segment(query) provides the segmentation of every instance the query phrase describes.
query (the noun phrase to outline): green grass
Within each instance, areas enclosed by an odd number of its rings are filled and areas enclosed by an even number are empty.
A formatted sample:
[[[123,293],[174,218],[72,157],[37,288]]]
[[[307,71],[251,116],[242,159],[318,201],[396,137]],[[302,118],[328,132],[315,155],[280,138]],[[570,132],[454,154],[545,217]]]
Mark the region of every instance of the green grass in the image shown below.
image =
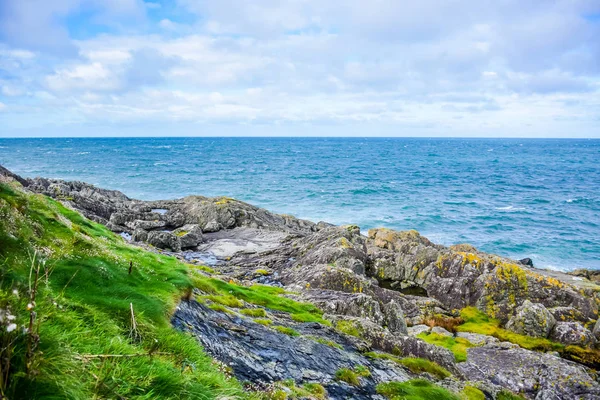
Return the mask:
[[[362,365],[359,365],[354,368],[354,370],[358,376],[363,377],[369,377],[371,376],[371,372],[370,371],[367,367]]]
[[[447,390],[423,379],[415,379],[404,382],[394,382],[384,383],[377,385],[377,392],[382,395],[392,400],[460,400],[460,398]]]
[[[330,326],[330,322],[322,319],[323,314],[318,308],[311,304],[298,302],[282,295],[286,293],[282,288],[256,284],[248,287],[226,282],[213,278],[208,278],[196,276],[193,282],[196,287],[206,293],[231,296],[251,304],[273,310],[281,311],[290,314],[291,318],[300,322],[316,322]]]
[[[470,386],[466,385],[459,395],[463,400],[486,400],[486,397],[484,393],[479,389],[473,386]]]
[[[289,394],[284,397],[281,396],[281,394],[277,393],[273,396],[266,396],[270,400],[282,398],[285,399],[302,399],[325,400],[327,397],[327,392],[325,388],[321,385],[317,383],[309,383],[305,384],[300,387],[296,385],[295,381],[292,379],[288,379],[281,382],[280,381],[280,385],[285,387],[289,390]]]
[[[375,352],[368,352],[364,354],[369,358],[384,359],[390,360],[409,369],[412,373],[418,374],[426,372],[440,379],[443,379],[452,375],[448,370],[436,363],[422,358],[410,357],[400,358],[387,353]]]
[[[463,338],[458,338],[446,336],[435,333],[423,332],[417,336],[417,337],[429,343],[449,349],[454,355],[457,362],[466,361],[467,357],[467,349],[474,346],[471,342]]]
[[[220,304],[227,307],[234,308],[240,308],[244,306],[244,303],[235,297],[227,295],[210,295],[208,296],[202,296],[201,298],[209,300],[215,303]]]
[[[295,330],[289,327],[282,326],[278,325],[279,326],[274,326],[274,329],[281,333],[285,334],[289,336],[300,336],[300,334]]]
[[[337,322],[336,327],[337,330],[346,334],[349,335],[357,337],[361,337],[361,334],[359,330],[352,321],[341,320]]]
[[[526,400],[523,396],[516,394],[504,389],[498,393],[496,400]]]
[[[485,314],[474,307],[467,307],[461,311],[461,316],[465,322],[457,327],[457,331],[477,333],[495,337],[502,341],[507,341],[518,345],[526,349],[544,351],[560,351],[565,347],[560,344],[556,343],[544,338],[536,338],[515,333],[500,327],[500,321],[489,317]]]
[[[247,398],[239,383],[220,372],[193,337],[170,328],[170,316],[181,296],[192,289],[192,281],[188,275],[188,267],[175,259],[144,251],[129,245],[102,226],[89,221],[79,214],[44,196],[27,194],[10,185],[0,183],[0,309],[9,308],[16,316],[19,327],[27,324],[30,315],[26,310],[30,271],[34,254],[43,255],[44,264],[36,263],[42,270],[36,301],[37,320],[35,324],[40,340],[30,360],[29,373],[25,373],[27,335],[19,328],[13,332],[10,377],[9,384],[0,388],[8,398],[50,398],[88,399],[95,398],[184,399]],[[136,335],[131,336],[130,303],[134,310],[137,327]],[[136,355],[117,358],[88,358],[88,355]],[[128,274],[130,260],[133,264],[132,274]],[[48,280],[44,274],[48,267]]]
[[[254,309],[246,308],[239,311],[244,315],[252,317],[266,317],[267,315],[266,311],[262,308],[258,308]]]
[[[268,326],[272,324],[272,320],[268,319],[261,319],[257,318],[253,321],[261,325]]]
[[[343,346],[331,340],[326,339],[321,337],[309,335],[305,336],[304,337],[306,338],[327,346],[339,349],[343,349]]]
[[[346,368],[342,368],[342,369],[337,370],[335,376],[336,380],[345,382],[353,386],[358,386],[360,383],[359,375],[354,371],[350,369]]]

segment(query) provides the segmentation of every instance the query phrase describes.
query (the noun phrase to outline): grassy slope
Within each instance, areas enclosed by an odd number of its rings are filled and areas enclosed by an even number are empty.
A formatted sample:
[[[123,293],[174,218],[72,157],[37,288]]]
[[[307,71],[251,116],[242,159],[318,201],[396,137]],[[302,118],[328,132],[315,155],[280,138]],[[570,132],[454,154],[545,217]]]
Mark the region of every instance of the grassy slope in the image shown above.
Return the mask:
[[[0,324],[0,345],[10,344],[11,353],[10,378],[0,388],[8,398],[57,398],[82,399],[105,398],[179,398],[183,399],[248,398],[237,381],[226,377],[191,337],[171,329],[168,319],[182,293],[193,287],[186,266],[176,260],[129,246],[102,226],[91,222],[47,197],[22,193],[16,186],[0,183],[0,309],[15,316],[18,329],[8,333],[5,325]],[[25,357],[28,337],[22,328],[28,325],[30,314],[28,310],[31,265],[41,268],[35,311],[37,315],[34,332],[39,333],[39,342],[32,357]],[[89,358],[85,356],[99,354],[144,354],[140,356],[115,358]],[[131,334],[130,302],[134,308],[138,333]],[[127,274],[130,260],[134,265],[132,275]],[[148,356],[149,352],[169,353]],[[3,362],[3,377],[8,365]],[[25,372],[28,359],[30,372]],[[48,268],[48,280],[44,272]]]

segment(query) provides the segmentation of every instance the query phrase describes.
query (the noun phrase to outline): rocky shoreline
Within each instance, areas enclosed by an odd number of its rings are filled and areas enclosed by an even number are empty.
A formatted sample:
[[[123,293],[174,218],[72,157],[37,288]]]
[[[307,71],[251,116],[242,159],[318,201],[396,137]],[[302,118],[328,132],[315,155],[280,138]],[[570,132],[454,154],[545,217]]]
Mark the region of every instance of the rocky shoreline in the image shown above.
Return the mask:
[[[600,399],[600,387],[596,370],[600,365],[600,326],[598,311],[600,289],[595,271],[577,271],[572,274],[537,269],[520,262],[484,253],[467,244],[446,247],[432,243],[415,231],[398,232],[383,228],[370,230],[365,237],[357,226],[335,226],[322,222],[316,223],[273,213],[233,199],[195,196],[165,201],[143,201],[131,199],[117,191],[102,189],[80,182],[20,178],[0,166],[0,176],[19,182],[28,190],[53,197],[137,245],[178,257],[193,265],[209,265],[197,273],[246,286],[258,283],[285,289],[287,298],[314,305],[323,312],[322,321],[305,321],[292,318],[289,313],[245,301],[261,318],[249,318],[232,305],[211,306],[209,289],[198,287],[190,297],[182,300],[172,318],[173,326],[192,333],[212,356],[229,366],[236,377],[260,388],[291,378],[295,384],[318,383],[325,387],[329,398],[381,399],[374,387],[379,383],[423,377],[458,394],[467,386],[479,389],[487,399],[497,399],[504,389],[532,399]],[[443,377],[402,364],[405,357],[416,357],[436,363],[451,374]],[[362,367],[370,371],[353,384],[340,379],[337,371]]]

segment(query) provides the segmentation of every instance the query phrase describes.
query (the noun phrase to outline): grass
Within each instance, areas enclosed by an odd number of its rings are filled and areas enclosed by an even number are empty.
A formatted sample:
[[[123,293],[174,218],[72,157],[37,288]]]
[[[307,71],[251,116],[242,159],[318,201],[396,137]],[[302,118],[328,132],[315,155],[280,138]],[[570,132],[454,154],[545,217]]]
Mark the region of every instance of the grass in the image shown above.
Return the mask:
[[[244,315],[252,317],[266,317],[267,315],[266,311],[264,309],[260,308],[250,309],[251,308],[246,308],[239,311]]]
[[[234,308],[240,308],[244,306],[244,303],[235,297],[228,295],[210,295],[208,296],[202,296],[201,298],[209,300],[215,303],[220,304],[227,307]]]
[[[268,399],[271,400],[275,397],[276,399],[281,397],[284,399],[300,399],[323,400],[327,399],[327,392],[325,388],[320,384],[316,383],[307,383],[301,386],[297,386],[293,379],[288,379],[281,382],[280,381],[280,385],[288,389],[289,393],[282,397],[279,393],[274,396],[269,396]]]
[[[343,346],[331,340],[326,339],[321,337],[309,335],[305,336],[304,337],[306,338],[327,346],[339,349],[343,349]]]
[[[261,325],[268,326],[272,324],[272,320],[268,319],[261,319],[257,318],[253,321]]]
[[[262,307],[273,310],[281,311],[289,314],[293,320],[300,322],[317,322],[330,327],[330,322],[322,319],[323,314],[318,308],[311,304],[298,302],[292,299],[282,296],[286,293],[282,288],[256,284],[248,287],[235,284],[231,282],[225,282],[219,279],[196,276],[193,283],[197,288],[206,293],[214,295],[223,295],[235,298]]]
[[[352,321],[349,321],[341,320],[337,322],[336,327],[337,330],[348,335],[358,337],[362,336],[359,330]]]
[[[278,325],[273,327],[275,328],[274,329],[281,333],[285,334],[289,336],[295,337],[300,335],[297,331],[292,328]]]
[[[536,338],[515,333],[500,327],[500,321],[489,317],[485,314],[474,307],[467,307],[461,311],[461,316],[465,323],[456,327],[457,331],[477,333],[495,337],[502,341],[507,341],[518,345],[526,349],[544,351],[558,351],[562,350],[564,346],[544,338]]]
[[[336,380],[345,382],[353,386],[358,386],[360,383],[359,375],[354,371],[350,369],[346,368],[343,368],[336,371],[335,378]]]
[[[545,338],[537,338],[518,334],[500,327],[500,321],[489,317],[485,314],[474,307],[467,307],[461,311],[461,316],[465,322],[457,327],[457,331],[477,333],[483,334],[495,337],[502,341],[507,341],[516,344],[525,349],[547,352],[548,351],[558,351],[562,357],[585,365],[596,370],[600,368],[600,351],[596,349],[586,348],[579,346],[572,345],[566,346],[560,343],[554,342]]]
[[[496,398],[496,400],[524,400],[526,399],[522,396],[517,394],[515,394],[507,390],[503,389],[498,394]]]
[[[423,379],[414,379],[403,382],[394,382],[384,383],[377,385],[377,392],[382,395],[392,400],[460,400],[459,397],[445,389]]]
[[[486,400],[486,397],[484,393],[479,389],[473,386],[470,386],[466,385],[459,395],[463,400]]]
[[[405,367],[415,374],[428,373],[440,379],[443,379],[452,375],[449,371],[438,364],[434,362],[421,358],[412,357],[400,358],[387,353],[375,352],[368,352],[364,354],[368,357],[379,359],[387,359]]]
[[[463,338],[458,338],[447,336],[442,335],[435,333],[423,332],[416,336],[428,343],[446,348],[451,351],[454,355],[457,362],[466,361],[467,357],[467,349],[474,346],[471,342]]]
[[[102,398],[174,399],[189,398],[207,399],[248,397],[236,380],[219,371],[194,338],[171,328],[170,316],[181,296],[192,287],[188,267],[175,259],[144,251],[126,244],[120,237],[45,196],[26,194],[13,185],[0,184],[0,309],[15,313],[18,329],[14,331],[11,346],[2,348],[2,366],[5,374],[10,359],[9,380],[0,385],[1,395],[10,398],[60,398],[79,399]],[[28,301],[31,265],[41,270],[35,308],[37,315],[34,327],[39,339],[23,333],[21,327],[28,324],[29,314],[25,307]],[[92,358],[88,355],[130,355],[130,357]],[[130,303],[133,307],[137,328],[132,329]],[[35,350],[28,357],[26,348],[31,339]],[[128,273],[130,260],[133,264],[132,273]]]

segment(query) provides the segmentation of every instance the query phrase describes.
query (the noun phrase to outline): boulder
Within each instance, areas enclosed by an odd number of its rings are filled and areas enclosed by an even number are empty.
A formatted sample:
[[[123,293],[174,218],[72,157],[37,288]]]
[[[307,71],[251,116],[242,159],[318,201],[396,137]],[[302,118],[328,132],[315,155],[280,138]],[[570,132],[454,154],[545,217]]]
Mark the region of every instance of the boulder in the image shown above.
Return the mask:
[[[430,327],[426,325],[422,324],[418,324],[420,325],[415,325],[407,328],[407,331],[408,335],[413,336],[417,336],[422,333],[430,331]]]
[[[201,229],[199,225],[195,224],[187,224],[175,230],[174,229],[173,233],[180,238],[181,248],[184,249],[195,248],[201,243],[203,238]]]
[[[518,392],[530,399],[600,399],[600,386],[584,367],[575,363],[567,361],[553,355],[526,350],[506,343],[501,343],[480,347],[474,347],[467,350],[467,361],[456,365],[466,380],[492,382],[514,392]]]
[[[407,326],[405,319],[404,313],[402,309],[399,304],[392,300],[389,303],[385,304],[383,310],[385,315],[386,325],[387,329],[392,332],[404,335],[408,335]]]
[[[587,329],[579,323],[575,322],[557,322],[550,335],[550,339],[566,345],[572,345],[589,346],[596,343],[596,340],[593,334]]]
[[[600,317],[596,322],[595,324],[592,332],[595,338],[599,341],[600,341]]]
[[[528,258],[524,258],[520,260],[519,259],[519,263],[523,265],[533,267],[534,265],[532,259]]]
[[[452,333],[447,330],[443,328],[438,326],[434,326],[431,330],[431,332],[441,336],[449,337],[453,337],[454,336]]]
[[[124,223],[127,227],[133,230],[138,229],[142,229],[147,231],[160,229],[164,229],[166,226],[166,222],[161,220],[135,220],[133,221],[129,221]]]
[[[477,346],[485,345],[490,344],[497,343],[501,342],[497,338],[490,336],[481,334],[466,332],[457,332],[456,335],[457,338],[462,338],[467,340],[473,344]]]
[[[516,333],[534,337],[540,337],[544,338],[548,336],[556,323],[555,319],[549,311],[542,304],[536,303],[537,304],[532,303],[528,300],[525,300],[521,306],[517,308],[516,313],[506,324],[506,328]]]
[[[170,232],[156,231],[148,232],[146,242],[151,245],[161,249],[168,249],[174,252],[181,251],[181,243],[179,237]]]
[[[146,242],[148,239],[148,232],[140,228],[136,228],[138,229],[135,229],[133,233],[132,232],[131,240],[135,242]]]

